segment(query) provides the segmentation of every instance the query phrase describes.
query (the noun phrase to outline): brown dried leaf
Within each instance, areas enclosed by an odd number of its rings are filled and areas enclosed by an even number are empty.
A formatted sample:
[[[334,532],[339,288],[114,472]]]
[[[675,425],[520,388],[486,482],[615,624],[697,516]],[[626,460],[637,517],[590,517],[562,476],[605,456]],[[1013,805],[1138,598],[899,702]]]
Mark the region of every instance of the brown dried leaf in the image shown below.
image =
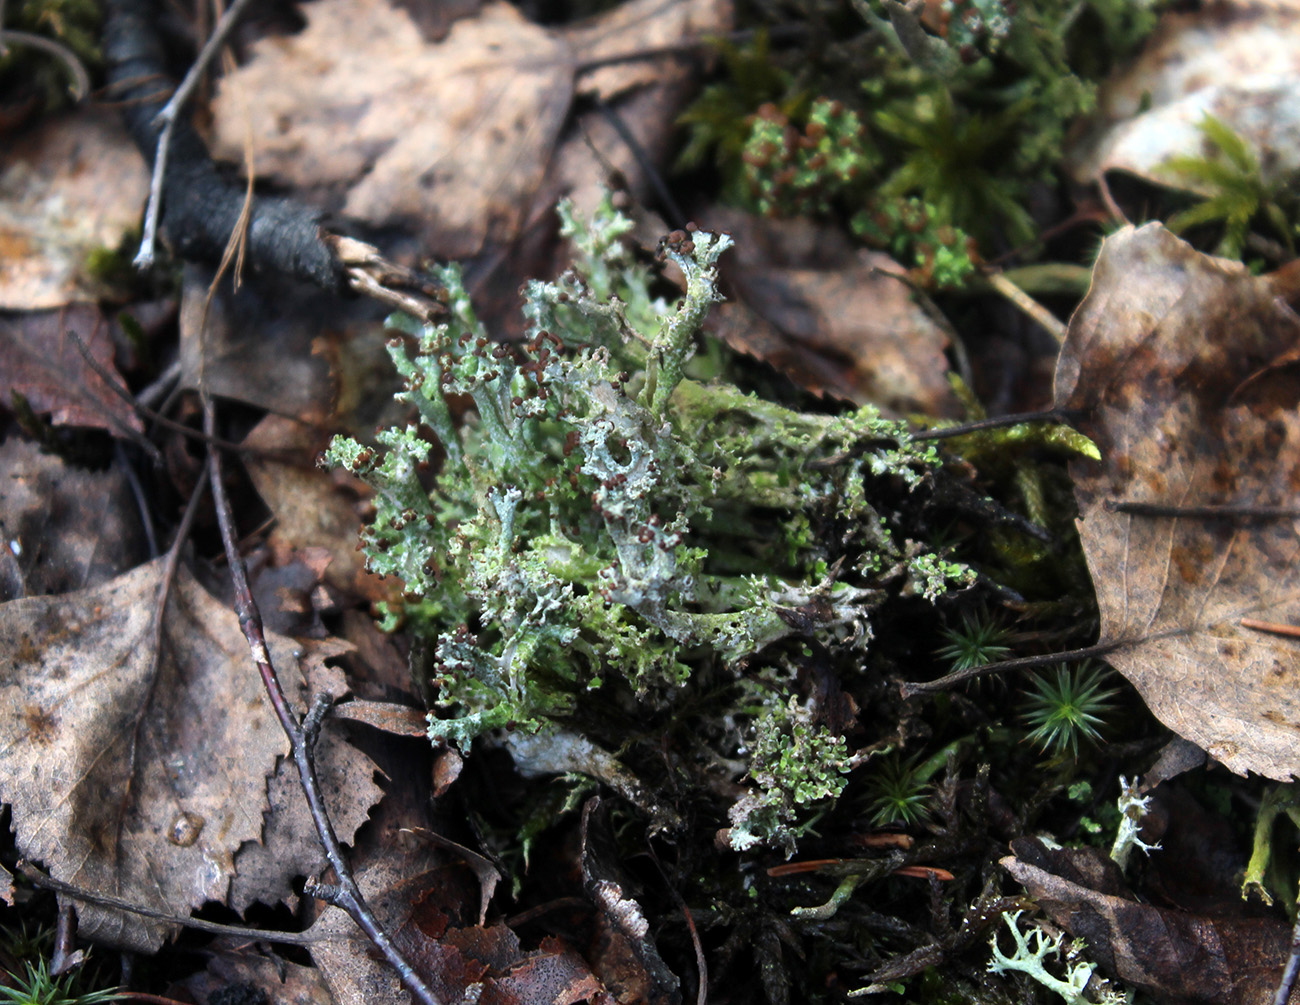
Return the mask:
[[[153,669],[151,624],[162,568],[161,559],[96,588],[63,596],[22,599],[0,606],[0,701],[5,711],[0,729],[0,800],[12,806],[16,841],[21,855],[44,862],[56,878],[167,913],[184,914],[208,900],[224,901],[240,845],[261,838],[267,779],[288,746],[264,695],[234,613],[211,598],[183,568],[178,574],[163,623],[162,659]],[[169,932],[169,926],[87,905],[79,907],[80,929],[96,941],[147,952],[155,951]],[[267,643],[292,695],[298,691],[302,673],[338,651],[337,643],[302,644],[273,635]]]
[[[251,60],[223,85],[214,107],[216,153],[231,161],[241,161],[247,119],[235,92],[260,94],[251,114],[259,170],[301,190],[314,189],[328,206],[373,225],[402,226],[421,234],[424,253],[459,259],[511,242],[523,227],[551,221],[557,197],[575,192],[580,207],[591,207],[590,192],[614,169],[636,182],[645,170],[602,112],[589,112],[560,138],[575,92],[614,102],[623,124],[652,162],[662,159],[689,81],[689,67],[654,50],[728,27],[730,0],[634,0],[567,29],[549,30],[529,22],[510,3],[486,3],[475,17],[457,21],[441,42],[426,41],[406,10],[382,0],[321,0],[304,8],[309,25],[299,35],[257,43]],[[641,51],[649,55],[578,72],[582,63]]]
[[[735,349],[764,360],[809,391],[862,404],[871,403],[891,414],[955,415],[958,409],[946,377],[948,337],[917,303],[912,291],[899,277],[906,271],[885,254],[836,248],[836,240],[826,228],[815,228],[802,221],[771,221],[726,211],[707,223],[731,234],[737,240],[736,257],[725,272],[737,296],[713,312],[717,333]]]
[[[391,702],[367,700],[355,700],[339,706],[334,712],[335,717],[365,724],[379,730],[400,736],[417,737],[426,737],[428,733],[427,711]]]
[[[539,950],[525,951],[513,931],[500,922],[486,926],[474,924],[478,884],[467,868],[447,865],[382,887],[382,878],[393,874],[387,865],[364,870],[357,878],[378,916],[394,934],[394,940],[442,1001],[455,1002],[470,999],[486,1005],[532,1005],[539,1002],[568,1005],[586,1001],[613,1004],[584,958],[555,938],[543,939]],[[312,953],[341,1005],[404,1004],[409,998],[396,982],[390,969],[374,958],[368,943],[340,910],[331,907],[309,931],[320,938]]]
[[[572,96],[571,53],[560,37],[528,22],[516,8],[504,2],[486,4],[475,18],[458,21],[441,43],[427,44],[407,12],[383,0],[325,0],[303,7],[308,26],[296,36],[263,40],[254,46],[251,60],[222,84],[214,106],[214,154],[240,161],[247,125],[241,101],[231,100],[232,90],[259,96],[249,109],[259,174],[296,187],[329,186],[345,188],[344,212],[376,226],[413,224],[435,238],[428,246],[449,257],[473,256],[486,241],[510,237],[543,173]]]
[[[327,581],[341,590],[373,600],[386,599],[390,590],[379,578],[365,571],[365,560],[355,544],[362,523],[353,505],[340,491],[330,475],[309,463],[327,445],[330,437],[319,429],[270,414],[249,433],[243,444],[257,451],[246,459],[246,468],[260,496],[277,518],[269,539],[273,547],[288,550],[316,547],[327,549],[331,560],[323,572]],[[294,463],[276,458],[297,459]]]
[[[1157,995],[1190,1002],[1212,1002],[1218,1005],[1269,1005],[1289,952],[1290,928],[1276,919],[1213,918],[1166,909],[1137,901],[1124,888],[1116,866],[1094,848],[1046,850],[1034,839],[1020,839],[1013,843],[1014,855],[1001,859],[1001,865],[1030,892],[1056,924],[1087,942],[1089,955],[1109,973]],[[1294,989],[1288,1002],[1300,1003],[1300,989]]]
[[[1212,149],[1197,127],[1207,113],[1231,125],[1260,155],[1262,174],[1267,181],[1284,180],[1300,169],[1300,13],[1294,4],[1237,0],[1168,10],[1136,61],[1102,86],[1095,125],[1072,146],[1066,164],[1079,181],[1096,180],[1108,171],[1121,170],[1162,185],[1213,194],[1205,184],[1161,167],[1170,157],[1212,155]]]
[[[87,256],[92,250],[117,247],[127,229],[137,226],[149,186],[149,173],[132,140],[124,133],[117,110],[105,104],[90,104],[64,117],[45,120],[40,127],[10,141],[0,153],[0,310],[36,310],[56,308],[75,299],[93,300],[103,292],[85,270]]]
[[[126,430],[140,432],[144,426],[131,408],[90,368],[67,331],[75,331],[99,365],[108,373],[115,373],[113,344],[107,325],[98,309],[88,304],[73,304],[61,309],[0,317],[0,404],[9,405],[11,392],[22,393],[36,413],[49,414],[53,424],[100,428],[121,434]]]
[[[57,457],[42,453],[34,443],[14,436],[0,445],[0,562],[0,603],[25,596],[62,593],[97,586],[136,565],[146,555],[137,507],[121,469],[116,466],[100,472],[76,469]]]
[[[1101,612],[1101,641],[1122,643],[1107,659],[1134,684],[1160,720],[1236,772],[1254,771],[1282,781],[1300,772],[1300,642],[1241,627],[1243,616],[1300,625],[1300,549],[1295,520],[1149,516],[1112,511],[1107,504],[1120,501],[1175,506],[1294,506],[1300,477],[1300,386],[1292,359],[1300,322],[1287,305],[1300,289],[1300,269],[1254,278],[1241,265],[1200,254],[1156,223],[1138,229],[1126,228],[1106,240],[1095,268],[1091,290],[1071,321],[1056,374],[1056,405],[1088,413],[1080,428],[1099,445],[1103,461],[1072,463],[1081,535]]]
[[[264,276],[231,294],[229,278],[220,283],[209,304],[208,293],[214,272],[205,266],[187,265],[184,270],[179,324],[183,386],[251,404],[272,413],[324,425],[333,413],[337,385],[325,351],[333,337],[338,336],[341,319],[339,301],[289,282]]]

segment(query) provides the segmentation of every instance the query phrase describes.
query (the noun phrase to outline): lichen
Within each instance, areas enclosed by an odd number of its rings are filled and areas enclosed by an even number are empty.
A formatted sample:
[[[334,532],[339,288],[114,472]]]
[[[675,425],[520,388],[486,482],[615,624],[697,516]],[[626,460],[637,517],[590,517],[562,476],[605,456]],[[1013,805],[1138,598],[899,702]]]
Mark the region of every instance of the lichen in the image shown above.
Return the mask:
[[[1003,918],[1013,937],[1015,948],[1013,955],[1009,957],[999,948],[996,933],[991,942],[993,958],[988,967],[990,972],[1000,975],[1013,970],[1023,973],[1044,987],[1060,996],[1068,1005],[1094,1005],[1094,999],[1088,998],[1086,992],[1096,969],[1096,965],[1077,958],[1066,963],[1064,978],[1058,977],[1047,968],[1046,959],[1060,955],[1063,935],[1052,937],[1036,926],[1025,932],[1020,931],[1018,922],[1022,911],[1004,913]],[[1096,995],[1095,1005],[1124,1005],[1128,1000],[1128,996],[1111,988],[1105,988]],[[1082,945],[1071,946],[1076,957]]]
[[[575,268],[553,281],[525,286],[526,341],[516,348],[492,341],[477,319],[455,266],[443,270],[453,319],[440,326],[395,322],[408,335],[389,344],[414,421],[378,434],[376,447],[336,438],[325,458],[364,479],[375,490],[375,516],[362,533],[369,569],[402,580],[406,601],[386,611],[386,628],[404,623],[430,641],[436,697],[428,734],[468,751],[475,738],[498,728],[532,734],[578,723],[594,698],[641,716],[669,713],[698,674],[733,683],[728,714],[738,726],[714,739],[714,757],[742,765],[749,791],[732,814],[736,848],[761,841],[792,849],[793,819],[803,809],[840,793],[846,741],[814,721],[794,696],[793,676],[780,658],[760,673],[742,679],[737,668],[795,632],[835,645],[865,647],[871,637],[870,614],[891,584],[933,595],[974,578],[969,569],[928,552],[875,503],[882,485],[905,497],[933,477],[939,454],[869,406],[840,415],[798,412],[723,383],[702,384],[685,376],[709,306],[719,300],[715,263],[732,242],[724,235],[676,231],[660,248],[683,277],[684,293],[674,305],[650,295],[651,270],[634,262],[621,241],[631,225],[606,201],[590,223],[561,206],[564,229],[575,251]],[[431,476],[431,432],[442,450],[441,469]],[[743,737],[758,716],[763,723],[757,743]]]

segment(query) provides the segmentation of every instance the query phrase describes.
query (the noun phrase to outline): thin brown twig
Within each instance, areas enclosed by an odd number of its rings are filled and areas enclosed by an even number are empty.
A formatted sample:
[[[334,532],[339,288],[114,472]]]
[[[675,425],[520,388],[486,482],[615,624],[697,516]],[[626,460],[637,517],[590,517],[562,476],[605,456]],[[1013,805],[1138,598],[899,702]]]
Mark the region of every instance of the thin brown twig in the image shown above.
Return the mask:
[[[134,261],[137,268],[146,269],[153,265],[165,173],[173,129],[179,114],[242,13],[252,0],[236,0],[229,9],[224,13],[184,78],[154,121],[163,125],[158,137],[141,244]]]
[[[72,900],[99,905],[142,917],[170,923],[213,934],[273,943],[309,946],[328,940],[329,936],[317,937],[302,933],[278,932],[224,924],[162,912],[115,897],[101,894],[72,885],[40,872],[28,864],[20,862],[15,871],[32,885],[58,893]]]
[[[73,329],[67,329],[66,333],[71,339],[87,364],[107,385],[111,391],[131,406],[140,417],[218,449],[236,452],[250,452],[251,448],[219,438],[211,437],[163,415],[137,402],[128,390],[117,382],[113,375],[94,359],[83,339]],[[162,456],[155,445],[145,439],[144,444],[160,464]]]
[[[995,662],[955,671],[933,681],[923,682],[904,682],[900,687],[903,698],[909,698],[919,694],[946,690],[966,681],[991,674],[1012,670],[1029,669],[1056,663],[1072,663],[1091,658],[1105,655],[1131,643],[1132,639],[1103,643],[1072,650]]]
[[[320,843],[335,874],[336,884],[312,886],[312,893],[348,913],[399,976],[402,982],[421,1005],[441,1005],[440,1001],[383,929],[356,883],[330,820],[315,768],[314,748],[322,722],[333,700],[330,695],[317,695],[307,715],[300,721],[291,707],[269,656],[260,613],[250,590],[243,562],[237,550],[232,511],[222,481],[220,451],[209,451],[208,461],[214,502],[234,588],[236,614],[271,704],[290,742],[292,754]],[[215,426],[215,411],[211,398],[204,397],[204,432],[212,437]]]

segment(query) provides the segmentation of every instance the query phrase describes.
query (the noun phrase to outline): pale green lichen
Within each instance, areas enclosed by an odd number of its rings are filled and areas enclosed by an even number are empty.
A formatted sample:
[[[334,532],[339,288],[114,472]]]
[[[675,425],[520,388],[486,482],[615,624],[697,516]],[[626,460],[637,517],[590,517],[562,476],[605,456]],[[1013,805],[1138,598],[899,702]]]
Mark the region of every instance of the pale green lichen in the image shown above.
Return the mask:
[[[1013,971],[1024,973],[1036,982],[1057,994],[1069,1005],[1125,1005],[1129,996],[1109,988],[1101,989],[1092,1000],[1086,993],[1097,966],[1079,959],[1067,960],[1064,966],[1065,975],[1062,979],[1047,969],[1046,962],[1049,957],[1060,957],[1063,934],[1051,938],[1037,925],[1025,933],[1020,930],[1018,922],[1022,912],[1004,912],[1003,918],[1014,940],[1015,948],[1013,955],[1009,957],[999,948],[996,933],[991,942],[993,958],[988,967],[989,972],[1000,974]],[[1082,944],[1076,944],[1071,947],[1076,958]]]
[[[793,854],[796,834],[791,824],[800,808],[839,795],[843,790],[850,767],[845,739],[814,723],[809,712],[792,696],[786,705],[770,707],[754,726],[749,776],[758,786],[757,791],[738,800],[729,811],[731,826],[726,837],[734,850],[744,850],[764,842],[783,845],[788,854]]]
[[[374,520],[362,531],[369,568],[402,579],[407,602],[387,615],[388,628],[403,620],[430,642],[436,711],[430,718],[430,737],[468,749],[475,737],[501,727],[533,734],[572,720],[582,698],[596,690],[623,709],[668,710],[696,672],[724,673],[795,631],[842,645],[865,646],[870,637],[869,615],[888,583],[913,581],[929,597],[974,575],[910,542],[872,502],[882,482],[905,496],[929,479],[940,461],[933,445],[911,441],[906,428],[867,406],[844,415],[804,414],[744,393],[730,384],[701,384],[685,377],[706,312],[718,299],[715,263],[731,242],[727,236],[675,231],[660,249],[683,277],[685,293],[675,305],[651,296],[649,268],[634,263],[622,242],[631,225],[606,202],[589,224],[562,205],[563,230],[575,249],[575,268],[552,282],[525,285],[526,342],[516,348],[493,342],[480,324],[454,266],[443,270],[453,320],[439,326],[399,323],[414,345],[396,339],[389,348],[418,423],[380,433],[376,448],[337,438],[325,458],[366,480],[376,491]],[[732,815],[737,847],[760,841],[792,848],[793,818],[802,807],[835,797],[843,786],[844,739],[811,722],[790,697],[790,680],[767,675],[757,705],[735,713],[751,723],[758,707],[769,734],[743,758],[753,798]],[[426,476],[432,449],[421,426],[439,441],[445,459],[435,476]],[[814,528],[836,521],[837,563]],[[454,418],[448,400],[473,403],[463,420]],[[715,757],[735,763],[739,750],[715,748]]]

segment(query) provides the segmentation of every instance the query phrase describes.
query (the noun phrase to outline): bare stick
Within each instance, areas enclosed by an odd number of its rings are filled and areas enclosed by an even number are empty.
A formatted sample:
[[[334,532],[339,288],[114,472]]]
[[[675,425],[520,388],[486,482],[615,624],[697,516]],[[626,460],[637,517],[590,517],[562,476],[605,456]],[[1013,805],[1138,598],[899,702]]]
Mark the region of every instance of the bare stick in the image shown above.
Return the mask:
[[[1242,627],[1289,637],[1300,637],[1300,626],[1271,622],[1250,618],[1243,618],[1238,622]]]
[[[75,102],[81,102],[90,91],[90,78],[83,64],[69,48],[52,39],[24,31],[0,28],[0,56],[4,56],[7,43],[23,45],[44,51],[60,60],[66,67],[72,80],[72,95]]]
[[[1107,500],[1104,505],[1108,511],[1147,517],[1182,517],[1200,519],[1271,520],[1280,519],[1290,519],[1300,517],[1300,508],[1283,506],[1221,505],[1180,506],[1151,503],[1116,501]]]
[[[212,447],[239,453],[249,453],[251,448],[223,439],[209,437],[205,434],[160,414],[137,401],[90,353],[89,347],[74,330],[68,329],[66,333],[89,367],[101,378],[111,391],[128,404],[141,417],[192,439],[201,441]],[[145,439],[143,446],[147,447],[150,454],[160,466],[163,461],[157,447]]]
[[[248,584],[244,565],[237,549],[231,508],[222,483],[220,451],[209,451],[208,463],[215,506],[235,593],[235,605],[241,627],[275,713],[291,744],[292,755],[319,839],[338,882],[325,892],[329,902],[347,912],[389,963],[416,1000],[424,1005],[441,1005],[437,997],[385,932],[356,884],[329,817],[314,765],[314,746],[324,717],[333,699],[320,694],[301,723],[290,706],[267,649],[261,617]],[[210,398],[204,398],[204,432],[212,437],[215,426],[215,410]]]
[[[1000,272],[990,272],[986,277],[994,289],[1043,328],[1059,343],[1063,342],[1068,328],[1048,310],[1031,297]]]
[[[925,441],[952,438],[988,429],[1003,428],[1030,422],[1040,422],[1065,424],[1068,418],[1077,416],[1077,410],[1059,409],[1050,409],[1045,411],[1020,413],[975,420],[957,425],[926,430],[910,434],[910,439],[917,441]]]
[[[1293,929],[1290,952],[1284,971],[1273,999],[1273,1005],[1286,1005],[1300,966],[1300,918]]]
[[[162,126],[158,138],[141,244],[133,264],[140,269],[149,268],[154,263],[158,220],[161,207],[165,171],[172,134],[177,117],[236,23],[251,0],[236,0],[222,16],[185,77],[153,122]]]
[[[101,894],[69,884],[39,872],[28,864],[19,863],[16,872],[37,887],[53,891],[71,900],[99,905],[143,917],[174,924],[213,934],[273,943],[309,946],[328,940],[329,936],[309,936],[305,933],[276,932],[211,922],[186,916],[165,913],[115,897]]]
[[[903,698],[909,698],[918,694],[943,691],[966,681],[990,674],[1011,670],[1028,669],[1056,663],[1070,663],[1105,655],[1131,643],[1131,639],[1115,642],[1105,643],[1068,651],[1020,658],[985,664],[953,672],[933,681],[923,682],[905,682],[900,686]]]

